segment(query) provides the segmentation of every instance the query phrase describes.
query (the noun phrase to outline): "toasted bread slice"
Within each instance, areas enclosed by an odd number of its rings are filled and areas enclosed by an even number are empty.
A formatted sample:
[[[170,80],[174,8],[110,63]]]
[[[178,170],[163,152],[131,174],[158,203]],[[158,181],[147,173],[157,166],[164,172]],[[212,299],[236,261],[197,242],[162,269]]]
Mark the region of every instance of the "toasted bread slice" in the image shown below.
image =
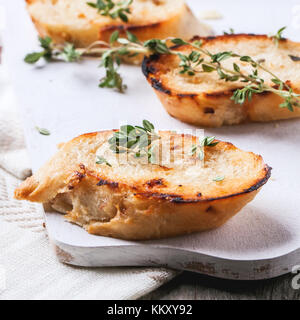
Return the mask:
[[[78,47],[86,47],[95,41],[100,40],[108,41],[110,36],[113,31],[118,30],[123,31],[128,30],[136,34],[141,41],[143,41],[154,38],[163,39],[169,36],[174,36],[188,39],[198,34],[206,36],[211,34],[211,29],[198,21],[187,6],[184,0],[134,0],[131,6],[131,13],[128,17],[130,22],[125,23],[118,19],[113,19],[100,15],[97,10],[87,5],[88,0],[26,0],[29,13],[38,31],[41,36],[49,36],[57,43],[63,43],[67,41],[73,43]]]
[[[300,117],[300,108],[295,108],[294,112],[278,107],[284,100],[273,93],[256,94],[251,102],[247,102],[242,106],[231,100],[234,90],[246,86],[241,82],[227,82],[219,79],[217,72],[207,73],[199,73],[195,76],[181,75],[178,68],[179,58],[175,56],[163,55],[159,57],[153,56],[145,59],[143,65],[143,71],[167,111],[173,116],[185,122],[200,126],[217,127],[224,125],[232,125],[250,121],[256,121],[261,122]],[[271,38],[265,35],[253,35],[240,34],[236,35],[227,35],[215,37],[202,38],[204,48],[215,54],[219,52],[232,51],[241,55],[250,56],[256,60],[263,60],[266,67],[273,72],[282,80],[288,82],[295,92],[300,93],[300,60],[294,57],[300,57],[300,44],[287,40],[281,40],[278,47]],[[249,66],[235,58],[226,60],[222,64],[232,69],[232,63],[236,62],[244,71],[251,72]],[[270,75],[260,70],[260,75],[268,84],[273,85]],[[190,52],[191,48],[187,46],[181,46],[173,49],[182,52]]]
[[[61,213],[67,213],[66,218],[70,221],[84,227],[89,233],[131,240],[155,239],[180,235],[219,227],[232,217],[254,198],[260,189],[269,179],[271,170],[263,161],[261,157],[238,149],[229,143],[221,142],[213,147],[205,147],[205,160],[201,161],[190,154],[191,147],[197,142],[196,137],[168,132],[160,132],[161,138],[159,144],[170,157],[163,156],[156,164],[146,163],[131,156],[125,162],[121,162],[119,157],[109,149],[108,139],[113,135],[113,130],[82,135],[61,146],[56,155],[35,174],[24,182],[15,191],[15,199],[45,203]],[[97,154],[104,156],[111,166],[96,163]],[[224,180],[219,182],[214,178],[224,175]]]

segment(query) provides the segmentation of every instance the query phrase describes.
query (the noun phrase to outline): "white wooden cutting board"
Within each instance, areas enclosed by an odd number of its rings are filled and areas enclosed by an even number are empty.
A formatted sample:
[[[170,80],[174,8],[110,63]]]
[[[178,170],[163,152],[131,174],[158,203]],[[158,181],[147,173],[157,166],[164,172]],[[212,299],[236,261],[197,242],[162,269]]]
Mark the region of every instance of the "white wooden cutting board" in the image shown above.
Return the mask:
[[[46,212],[46,219],[49,236],[61,261],[75,265],[86,266],[163,266],[199,272],[222,278],[239,279],[261,279],[274,277],[289,272],[294,265],[300,264],[300,211],[299,207],[300,189],[300,150],[299,146],[300,128],[300,119],[266,124],[254,124],[216,129],[206,131],[206,135],[215,135],[219,138],[232,142],[240,148],[262,154],[266,162],[274,168],[273,177],[262,190],[258,197],[223,227],[213,231],[159,241],[131,242],[89,235],[82,229],[66,222],[60,214]],[[24,55],[37,47],[36,33],[25,11],[23,0],[5,1],[7,12],[7,26],[5,34],[5,59],[9,65],[18,100],[19,110],[22,116],[26,139],[34,170],[41,166],[55,151],[58,143],[83,133],[119,127],[120,121],[136,124],[147,118],[161,129],[186,129],[191,127],[172,118],[165,112],[160,103],[147,83],[138,67],[122,67],[121,71],[129,88],[125,95],[97,88],[98,79],[103,76],[103,70],[97,68],[97,63],[90,61],[79,64],[70,64],[58,63],[37,67],[26,65],[23,61]],[[290,25],[288,36],[297,39],[297,8],[292,12],[294,1],[251,1],[251,6],[243,7],[244,1],[196,1],[189,1],[195,13],[209,9],[216,9],[224,15],[224,19],[211,22],[218,33],[233,27],[237,32],[269,33],[274,32],[284,25]],[[35,126],[45,127],[51,131],[51,136],[42,136],[37,133]]]

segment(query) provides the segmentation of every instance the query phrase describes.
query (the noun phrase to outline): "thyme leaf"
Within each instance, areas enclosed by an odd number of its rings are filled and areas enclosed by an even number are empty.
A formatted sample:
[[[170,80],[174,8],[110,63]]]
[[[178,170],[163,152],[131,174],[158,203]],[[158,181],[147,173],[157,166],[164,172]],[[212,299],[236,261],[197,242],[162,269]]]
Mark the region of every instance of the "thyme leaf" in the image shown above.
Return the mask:
[[[214,147],[220,143],[217,140],[216,142],[216,137],[209,137],[207,136],[202,139],[198,145],[193,145],[191,149],[191,153],[189,153],[193,156],[196,156],[200,161],[204,160],[204,148],[207,147]]]
[[[126,23],[129,21],[128,16],[131,13],[130,8],[131,3],[132,4],[133,0],[114,1],[110,0],[98,0],[95,2],[87,2],[87,6],[88,5],[93,8],[97,9],[98,13],[102,15],[103,16],[107,16],[113,19],[117,19],[118,18],[124,22]]]
[[[214,178],[213,181],[217,182],[221,182],[225,180],[225,176],[218,176]]]
[[[27,54],[25,58],[24,59],[25,62],[31,64],[33,64],[39,61],[44,55],[44,53],[42,52],[32,52],[34,53]]]
[[[79,61],[80,58],[82,54],[78,51],[75,48],[74,44],[68,43],[66,43],[63,49],[62,54],[61,54],[64,61],[69,62],[75,62]]]
[[[101,156],[97,156],[97,159],[96,164],[102,165],[100,164],[105,164],[110,167],[112,167],[110,163],[103,157]]]
[[[230,35],[235,34],[235,30],[232,28],[230,28],[228,32],[226,31],[223,32],[224,35]]]
[[[300,61],[300,57],[291,55],[288,56],[290,57],[292,61],[297,62],[299,62]]]
[[[46,38],[38,37],[40,45],[43,50],[44,51],[30,53],[25,56],[24,60],[26,63],[33,64],[37,62],[42,58],[43,58],[48,61],[49,61],[52,59],[53,51],[51,44],[52,44],[52,39],[49,37],[44,37]]]
[[[280,41],[284,39],[282,35],[285,30],[287,29],[286,25],[285,27],[280,28],[275,35],[270,36],[270,38],[272,38],[276,46],[278,47]]]
[[[50,131],[47,129],[38,127],[37,125],[35,128],[41,135],[43,135],[47,136],[51,135]]]

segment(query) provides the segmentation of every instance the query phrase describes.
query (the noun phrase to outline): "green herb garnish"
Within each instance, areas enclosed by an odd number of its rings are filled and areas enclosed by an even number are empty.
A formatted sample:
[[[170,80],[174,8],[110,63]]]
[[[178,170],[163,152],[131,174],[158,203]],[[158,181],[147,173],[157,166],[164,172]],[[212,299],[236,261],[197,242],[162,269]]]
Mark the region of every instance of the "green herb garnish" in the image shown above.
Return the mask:
[[[70,43],[66,43],[64,46],[53,44],[52,39],[49,37],[41,38],[40,36],[39,39],[40,45],[43,50],[39,52],[34,52],[29,54],[25,56],[24,61],[30,64],[33,64],[37,62],[43,57],[47,62],[58,60],[62,60],[66,62],[75,62],[79,60],[82,54],[80,50],[75,49],[74,45]]]
[[[127,15],[131,13],[130,8],[131,3],[132,4],[133,0],[114,1],[110,0],[98,0],[95,2],[87,2],[87,5],[91,6],[93,8],[97,9],[98,13],[102,15],[103,16],[108,16],[113,19],[117,19],[118,18],[127,23],[129,19]]]
[[[125,125],[120,127],[119,131],[116,131],[112,137],[108,139],[108,143],[112,152],[116,154],[125,154],[123,153],[132,154],[136,158],[140,158],[147,157],[149,163],[156,164],[156,157],[155,152],[156,146],[153,145],[153,142],[159,140],[160,136],[156,132],[153,124],[147,120],[143,120],[143,126],[139,126]],[[97,156],[97,164],[105,164],[111,167],[111,166],[105,158],[101,156]]]
[[[40,52],[34,52],[27,55],[26,56],[24,60],[28,63],[31,64],[33,64],[40,60],[40,58],[44,58],[48,61],[50,61],[52,58],[52,48],[51,43],[52,45],[52,39],[49,37],[44,37],[46,38],[39,37],[40,46],[44,50]]]
[[[105,164],[110,167],[112,167],[110,163],[103,157],[101,156],[97,156],[97,159],[96,164],[100,164],[98,165],[103,164]]]
[[[226,176],[217,176],[217,177],[212,180],[216,182],[220,182],[224,181],[225,177]]]
[[[123,82],[122,78],[118,71],[122,58],[126,56],[132,58],[140,54],[147,55],[156,53],[158,54],[169,53],[169,49],[166,44],[166,41],[162,40],[154,39],[147,41],[143,43],[138,40],[136,36],[128,31],[126,32],[127,38],[120,38],[119,32],[115,31],[111,36],[109,45],[103,53],[100,66],[104,66],[106,70],[106,76],[100,80],[99,86],[102,88],[116,88],[119,92],[124,92],[127,87]],[[115,44],[122,45],[116,47]]]
[[[285,31],[287,27],[286,26],[281,28],[280,28],[275,35],[273,35],[269,37],[273,39],[276,46],[278,46],[280,41],[284,39],[282,35],[283,33],[283,31]]]
[[[214,139],[217,139],[214,137],[206,137],[202,139],[198,145],[193,145],[191,149],[191,154],[192,156],[196,155],[199,160],[204,160],[204,147],[214,147],[220,143]]]
[[[99,56],[101,60],[100,66],[105,68],[107,74],[100,81],[99,87],[104,88],[115,88],[120,92],[124,92],[126,87],[118,70],[123,57],[132,58],[138,55],[148,56],[154,54],[165,54],[178,56],[180,60],[179,66],[180,74],[191,76],[202,73],[210,73],[214,72],[218,74],[220,80],[228,82],[241,82],[245,84],[243,88],[235,90],[231,99],[237,104],[244,104],[247,100],[251,101],[253,95],[265,92],[270,92],[282,97],[284,101],[279,108],[286,108],[291,111],[296,107],[300,107],[300,94],[296,94],[291,87],[263,65],[264,61],[263,59],[256,61],[249,56],[242,56],[231,51],[226,51],[213,54],[206,49],[202,47],[202,42],[198,40],[190,43],[178,38],[170,38],[166,40],[152,39],[144,42],[140,42],[135,35],[126,31],[127,38],[121,38],[119,32],[115,31],[110,38],[110,42],[97,41],[85,49],[75,48],[73,45],[68,43],[64,46],[53,44],[50,38],[40,39],[40,44],[44,50],[41,52],[33,53],[26,56],[25,61],[29,63],[35,63],[42,57],[49,61],[54,60],[62,60],[70,62],[79,60],[82,57],[91,56]],[[236,62],[233,62],[231,68],[225,67],[223,61],[234,58],[251,67],[251,72],[244,72]],[[187,54],[177,51],[174,45],[187,45],[192,47],[192,51]],[[259,69],[271,75],[272,85],[267,84],[264,79],[259,76]],[[274,37],[278,40],[282,39],[282,33],[285,28],[281,28]]]
[[[233,28],[231,28],[230,27],[229,32],[225,31],[222,33],[225,35],[230,35],[235,34],[235,32]]]
[[[127,125],[121,126],[119,131],[115,132],[113,136],[108,140],[110,146],[110,150],[117,154],[124,153],[128,153],[132,154],[135,158],[139,158],[147,156],[150,163],[155,163],[155,146],[153,146],[153,142],[157,141],[160,137],[155,131],[154,125],[147,120],[143,120],[143,126],[137,126]]]
[[[69,62],[77,62],[79,59],[80,61],[81,53],[82,52],[77,51],[74,45],[75,44],[68,43],[67,42],[63,48],[63,50],[61,56],[64,61]]]
[[[42,135],[49,136],[51,134],[50,131],[44,128],[41,128],[37,126],[35,127],[38,132]]]
[[[220,142],[216,141],[216,137],[206,137],[201,141],[200,145],[204,147],[206,146],[209,147],[213,147],[219,144],[219,143]]]

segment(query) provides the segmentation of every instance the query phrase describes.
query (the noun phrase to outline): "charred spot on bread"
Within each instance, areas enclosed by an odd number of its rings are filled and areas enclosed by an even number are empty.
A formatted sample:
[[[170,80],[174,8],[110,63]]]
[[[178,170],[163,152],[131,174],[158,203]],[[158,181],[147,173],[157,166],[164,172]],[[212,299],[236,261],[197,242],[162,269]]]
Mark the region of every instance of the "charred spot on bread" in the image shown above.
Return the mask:
[[[102,179],[97,183],[97,186],[108,186],[114,189],[118,188],[119,187],[119,183],[117,182],[110,181]]]
[[[142,31],[147,28],[157,28],[162,24],[160,23],[151,23],[153,24],[143,25],[144,24],[138,25],[132,25],[128,24],[126,25],[122,24],[118,25],[113,25],[102,28],[101,31],[107,31],[111,32],[118,31],[122,33],[126,32],[127,31],[133,32],[133,33],[137,31]]]
[[[169,89],[165,89],[161,82],[154,78],[151,78],[152,87],[157,90],[166,94],[169,95],[171,94],[171,91]]]
[[[300,61],[300,57],[292,55],[289,55],[289,57],[290,57],[292,61],[297,62],[299,62]]]
[[[153,179],[151,180],[146,182],[146,186],[149,188],[160,187],[165,186],[164,181],[163,179]]]
[[[204,109],[204,113],[207,114],[214,114],[215,112],[214,108],[206,107]]]
[[[181,93],[176,95],[181,98],[187,98],[185,97],[192,98],[197,97],[197,94],[185,93]]]
[[[77,167],[79,167],[79,170],[74,171],[74,172],[71,177],[69,181],[68,186],[67,186],[69,190],[73,190],[82,180],[82,179],[86,177],[86,169],[84,165],[82,164],[81,164]]]
[[[154,74],[159,71],[158,70],[154,65],[150,65],[150,62],[158,61],[160,57],[161,56],[157,54],[153,54],[148,57],[145,56],[142,63],[142,71],[143,73],[147,78],[150,74]]]

